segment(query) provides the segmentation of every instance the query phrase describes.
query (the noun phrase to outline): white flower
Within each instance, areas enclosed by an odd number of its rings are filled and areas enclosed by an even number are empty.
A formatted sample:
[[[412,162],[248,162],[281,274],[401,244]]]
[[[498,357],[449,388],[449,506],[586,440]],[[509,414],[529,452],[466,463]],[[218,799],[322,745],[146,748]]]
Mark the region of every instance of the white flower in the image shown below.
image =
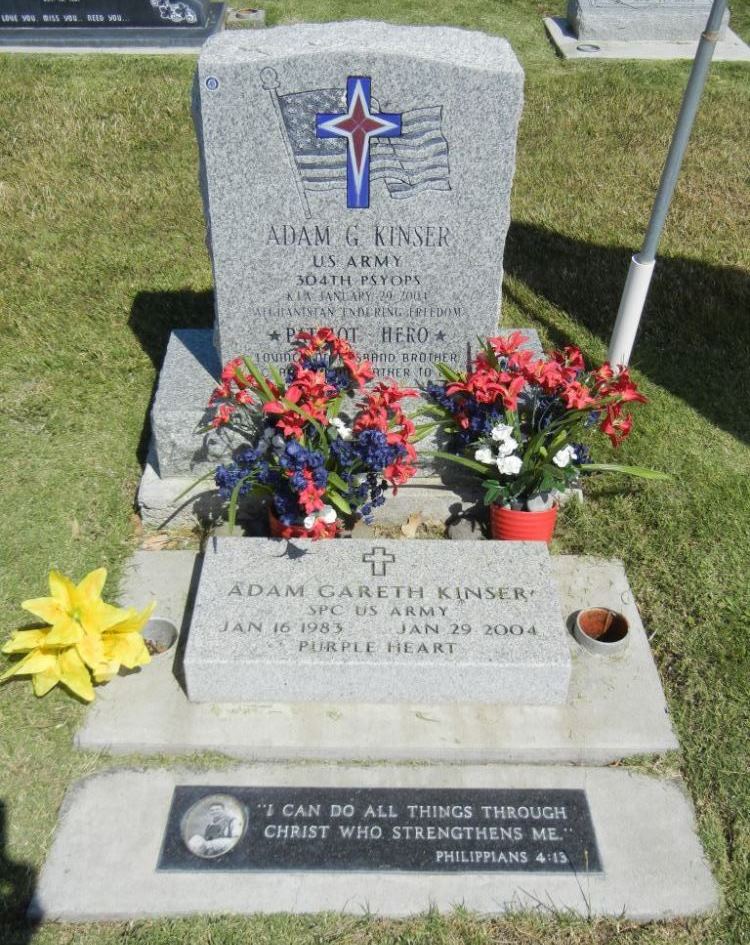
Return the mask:
[[[491,433],[492,439],[496,441],[502,441],[512,437],[513,427],[503,423],[498,423],[492,428]]]
[[[576,452],[574,447],[568,445],[561,449],[554,455],[552,460],[554,464],[561,468],[567,467],[576,456]]]
[[[521,458],[515,455],[511,455],[509,456],[499,456],[497,459],[497,467],[500,473],[504,475],[514,475],[521,471],[522,463]]]
[[[474,457],[476,461],[487,464],[491,464],[495,462],[495,457],[492,451],[489,447],[481,447],[475,451]]]
[[[508,456],[514,452],[518,446],[518,442],[511,436],[506,439],[499,442],[498,445],[498,456],[503,457]]]
[[[334,508],[329,505],[324,505],[322,508],[306,516],[303,521],[303,525],[306,530],[310,530],[314,527],[316,520],[321,519],[325,525],[332,525],[337,519],[337,514]]]
[[[340,418],[336,417],[331,419],[330,424],[332,426],[337,430],[339,437],[343,440],[347,441],[352,439],[352,429],[345,424]]]
[[[337,518],[337,514],[334,508],[329,505],[324,505],[317,513],[318,518],[322,519],[325,524],[333,524]]]

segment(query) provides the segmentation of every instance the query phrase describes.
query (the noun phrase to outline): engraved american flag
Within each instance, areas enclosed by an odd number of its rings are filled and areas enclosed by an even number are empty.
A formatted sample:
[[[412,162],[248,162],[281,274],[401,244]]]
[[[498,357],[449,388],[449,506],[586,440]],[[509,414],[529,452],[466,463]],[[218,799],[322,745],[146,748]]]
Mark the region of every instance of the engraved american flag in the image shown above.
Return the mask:
[[[374,138],[371,143],[370,162],[370,179],[383,179],[391,197],[404,199],[426,190],[450,191],[448,143],[442,132],[442,106],[437,105],[411,109],[402,113],[402,132],[398,138]],[[325,89],[280,95],[279,100],[282,116],[297,167],[305,190],[314,191],[347,188],[347,153],[345,141],[316,137],[315,118],[316,113],[332,113],[346,110],[347,100],[346,89]],[[380,106],[373,97],[373,111],[380,111]]]

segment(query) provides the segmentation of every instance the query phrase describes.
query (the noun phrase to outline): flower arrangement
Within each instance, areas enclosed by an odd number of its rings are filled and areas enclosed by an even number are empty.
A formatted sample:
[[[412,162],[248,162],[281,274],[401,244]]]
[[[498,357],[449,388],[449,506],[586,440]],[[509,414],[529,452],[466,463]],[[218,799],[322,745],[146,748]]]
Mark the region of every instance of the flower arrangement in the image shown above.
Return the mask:
[[[214,478],[222,496],[229,500],[229,522],[234,523],[238,498],[250,494],[265,494],[271,498],[272,526],[276,517],[279,537],[331,537],[338,533],[342,517],[361,516],[369,522],[375,509],[384,504],[388,488],[394,493],[415,474],[414,423],[403,413],[402,400],[417,395],[415,391],[382,382],[367,390],[364,385],[375,376],[370,362],[360,359],[350,344],[327,327],[314,332],[299,332],[293,342],[293,358],[284,376],[273,366],[267,378],[247,356],[229,361],[208,405],[213,414],[210,427],[228,426],[246,442],[235,450],[232,461],[217,468]]]
[[[425,411],[433,418],[433,427],[442,427],[450,436],[455,451],[435,454],[460,464],[479,474],[484,481],[486,504],[496,503],[517,510],[539,510],[553,503],[556,494],[563,492],[584,471],[611,471],[657,479],[668,478],[663,474],[639,467],[590,463],[590,449],[580,441],[584,429],[597,426],[616,447],[631,433],[633,419],[627,412],[628,405],[647,402],[625,369],[616,374],[607,362],[595,371],[587,368],[580,350],[571,346],[539,358],[523,347],[524,335],[518,331],[506,337],[492,338],[483,343],[470,371],[461,374],[442,364],[438,366],[443,380],[428,385],[427,393],[431,402]]]
[[[107,574],[106,569],[101,568],[91,572],[77,585],[55,570],[49,573],[50,597],[26,600],[20,606],[49,625],[39,628],[18,630],[2,648],[2,653],[22,656],[0,678],[1,682],[15,676],[31,676],[35,695],[42,696],[60,683],[86,702],[94,699],[93,683],[106,683],[117,673],[121,665],[131,669],[151,662],[149,652],[140,632],[153,612],[153,603],[140,612],[131,608],[121,609],[104,602],[101,597]]]

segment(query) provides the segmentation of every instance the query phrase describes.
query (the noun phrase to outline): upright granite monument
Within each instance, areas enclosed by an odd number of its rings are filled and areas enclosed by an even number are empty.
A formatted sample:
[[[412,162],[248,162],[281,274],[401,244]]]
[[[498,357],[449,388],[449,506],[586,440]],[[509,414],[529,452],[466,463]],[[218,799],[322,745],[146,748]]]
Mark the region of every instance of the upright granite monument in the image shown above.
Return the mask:
[[[376,375],[415,385],[428,381],[440,360],[460,369],[467,365],[477,339],[497,332],[517,129],[522,107],[523,71],[507,41],[488,35],[444,27],[402,27],[367,21],[277,28],[260,33],[239,31],[217,35],[202,48],[194,86],[194,110],[201,157],[201,182],[215,285],[215,332],[177,331],[170,341],[152,414],[154,445],[150,482],[208,472],[228,446],[195,436],[221,364],[238,355],[249,355],[263,368],[285,366],[292,337],[300,330],[330,325],[375,366]]]
[[[0,5],[0,45],[61,46],[198,46],[222,27],[227,4],[204,0],[1,0]]]
[[[376,364],[377,372],[409,381],[426,376],[435,360],[463,366],[476,336],[491,333],[497,325],[517,126],[521,111],[523,72],[508,42],[487,35],[446,28],[400,27],[378,23],[356,22],[273,29],[259,37],[232,32],[205,46],[198,65],[195,105],[202,160],[204,196],[216,290],[216,346],[223,360],[247,353],[262,364],[283,361],[291,338],[300,329],[330,324]]]
[[[697,42],[706,25],[712,4],[710,0],[608,0],[568,0],[567,18],[571,28],[580,41],[628,41]],[[723,18],[719,39],[725,39],[729,18],[728,9]]]

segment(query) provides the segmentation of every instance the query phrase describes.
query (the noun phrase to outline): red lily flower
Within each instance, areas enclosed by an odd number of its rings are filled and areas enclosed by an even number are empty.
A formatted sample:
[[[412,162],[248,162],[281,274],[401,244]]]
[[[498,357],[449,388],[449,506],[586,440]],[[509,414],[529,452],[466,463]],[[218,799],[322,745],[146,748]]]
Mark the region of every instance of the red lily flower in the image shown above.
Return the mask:
[[[210,427],[217,428],[228,423],[235,410],[235,406],[225,403],[219,406],[214,417],[213,418],[210,423]]]
[[[631,416],[621,416],[621,407],[616,404],[608,406],[605,418],[599,428],[604,434],[608,436],[613,446],[618,447],[622,442],[630,433],[634,424]]]
[[[515,353],[526,341],[526,337],[522,332],[516,331],[507,336],[501,336],[488,339],[488,343],[498,357],[507,357]]]
[[[564,388],[561,393],[561,398],[569,409],[581,410],[594,405],[596,401],[591,395],[587,387],[581,383],[573,381]]]

